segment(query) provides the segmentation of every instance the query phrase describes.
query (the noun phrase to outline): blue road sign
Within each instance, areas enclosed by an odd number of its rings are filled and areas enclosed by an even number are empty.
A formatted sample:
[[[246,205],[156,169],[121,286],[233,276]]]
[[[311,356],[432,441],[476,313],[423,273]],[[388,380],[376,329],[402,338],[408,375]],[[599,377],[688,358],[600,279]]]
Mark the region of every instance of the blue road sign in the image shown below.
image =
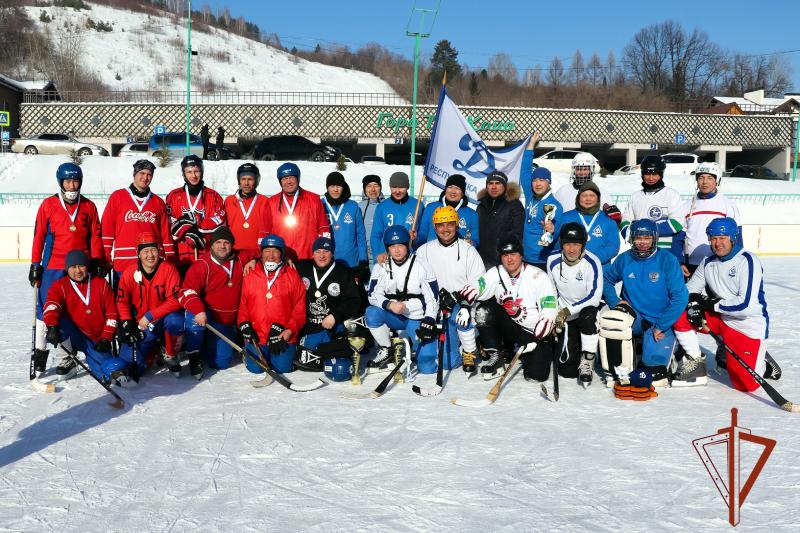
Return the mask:
[[[4,111],[0,111],[0,126],[2,126],[6,127],[10,125],[10,112],[6,111],[2,110]]]
[[[685,136],[682,132],[677,132],[675,136],[675,144],[682,145],[680,144],[685,144]]]
[[[156,125],[154,128],[154,135],[160,135],[166,133],[166,126],[162,125]]]
[[[2,140],[6,140],[10,139],[10,132],[8,131],[3,131],[0,137]]]
[[[658,144],[656,143],[651,143],[650,146],[650,150],[657,150],[658,148]]]

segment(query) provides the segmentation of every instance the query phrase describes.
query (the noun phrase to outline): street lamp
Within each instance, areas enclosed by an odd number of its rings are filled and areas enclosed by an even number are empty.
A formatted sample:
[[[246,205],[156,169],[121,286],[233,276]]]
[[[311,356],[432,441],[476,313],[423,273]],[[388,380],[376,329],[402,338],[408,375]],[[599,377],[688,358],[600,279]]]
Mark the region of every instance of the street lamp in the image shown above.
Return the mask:
[[[419,51],[421,38],[425,38],[429,37],[433,26],[435,22],[441,0],[437,0],[436,7],[432,9],[426,8],[417,8],[415,0],[412,9],[406,30],[406,34],[415,38],[412,103],[411,128],[410,178],[411,196],[414,196],[416,156],[415,148],[416,142],[417,116],[417,97],[418,75]],[[432,16],[428,26],[425,25],[425,21],[428,16]],[[416,19],[417,24],[416,31],[412,30],[412,25]]]

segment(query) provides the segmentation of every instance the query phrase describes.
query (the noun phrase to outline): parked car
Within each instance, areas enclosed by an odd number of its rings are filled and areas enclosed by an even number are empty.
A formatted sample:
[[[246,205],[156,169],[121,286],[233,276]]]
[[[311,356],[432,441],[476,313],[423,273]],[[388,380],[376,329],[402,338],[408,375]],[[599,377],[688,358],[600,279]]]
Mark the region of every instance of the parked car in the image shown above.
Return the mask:
[[[533,168],[542,167],[546,168],[552,172],[571,173],[571,169],[572,161],[577,154],[582,152],[577,150],[553,150],[533,159]],[[601,167],[600,163],[595,156],[595,171],[599,172]]]
[[[665,174],[674,175],[693,175],[696,168],[699,163],[702,162],[702,158],[696,154],[688,153],[667,153],[662,156],[666,165]]]
[[[133,156],[140,157],[148,155],[149,144],[144,142],[138,143],[129,143],[123,146],[118,153],[118,157],[122,157]]]
[[[363,164],[385,164],[385,160],[382,156],[372,155],[365,155],[360,158],[360,162]]]
[[[168,133],[152,135],[149,142],[148,155],[157,157],[166,151],[176,156],[185,154],[186,148],[186,133],[182,132],[166,132]],[[203,153],[203,147],[201,137],[194,134],[190,134],[190,153],[202,157]]]
[[[298,160],[321,161],[336,161],[342,152],[337,148],[316,143],[302,136],[291,135],[287,136],[275,136],[262,139],[255,147],[253,153],[253,160]]]
[[[55,154],[70,155],[73,150],[80,156],[97,155],[108,156],[109,152],[105,148],[94,144],[84,143],[67,134],[44,133],[33,137],[14,139],[11,142],[11,151],[17,153],[23,153],[31,155],[40,154]]]
[[[763,166],[753,165],[738,165],[731,170],[724,173],[725,176],[740,178],[766,179],[775,180],[782,180],[783,178],[768,168]]]
[[[640,175],[641,172],[640,165],[626,165],[619,168],[612,173],[612,175]]]

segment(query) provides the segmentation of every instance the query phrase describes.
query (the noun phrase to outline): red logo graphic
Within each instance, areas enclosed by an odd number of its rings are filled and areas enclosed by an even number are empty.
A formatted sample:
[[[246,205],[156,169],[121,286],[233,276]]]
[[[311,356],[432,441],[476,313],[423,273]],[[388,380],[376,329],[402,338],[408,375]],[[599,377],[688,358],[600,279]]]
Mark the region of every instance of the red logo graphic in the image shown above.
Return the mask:
[[[124,218],[124,222],[130,222],[132,221],[150,223],[156,223],[156,214],[150,211],[145,211],[140,213],[129,209]]]
[[[775,440],[751,434],[751,429],[738,426],[738,412],[737,408],[731,408],[731,426],[721,429],[715,434],[693,440],[692,444],[729,510],[729,521],[732,526],[738,525],[740,521],[740,509],[761,471],[766,463],[776,444]],[[740,461],[740,444],[742,440],[764,446],[761,455],[743,485],[741,484]],[[725,444],[727,448],[727,484],[723,478],[710,456],[706,448],[711,446]]]

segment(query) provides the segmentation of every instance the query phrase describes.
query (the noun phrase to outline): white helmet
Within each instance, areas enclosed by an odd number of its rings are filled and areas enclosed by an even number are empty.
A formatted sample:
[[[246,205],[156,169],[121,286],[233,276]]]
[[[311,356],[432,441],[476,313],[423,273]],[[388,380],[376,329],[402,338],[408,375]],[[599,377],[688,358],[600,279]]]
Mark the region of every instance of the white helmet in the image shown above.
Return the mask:
[[[571,168],[572,166],[571,179],[574,185],[579,186],[586,182],[591,181],[596,171],[595,164],[595,158],[590,153],[584,152],[578,152],[572,160]],[[587,177],[577,177],[576,170],[582,167],[589,167],[589,173]]]
[[[702,174],[709,174],[713,175],[716,179],[717,185],[719,185],[722,177],[722,173],[718,163],[714,162],[702,162],[698,164],[695,170],[695,178]]]

